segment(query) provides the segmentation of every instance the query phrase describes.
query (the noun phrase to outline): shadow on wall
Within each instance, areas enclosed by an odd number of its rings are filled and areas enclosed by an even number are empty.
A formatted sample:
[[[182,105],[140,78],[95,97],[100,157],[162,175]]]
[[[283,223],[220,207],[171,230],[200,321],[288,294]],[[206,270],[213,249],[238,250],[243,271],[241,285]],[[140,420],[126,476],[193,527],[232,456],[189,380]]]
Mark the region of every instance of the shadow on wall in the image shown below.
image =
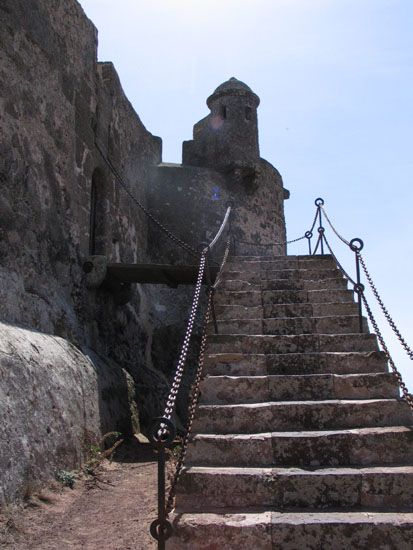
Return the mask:
[[[52,335],[7,324],[0,324],[0,416],[3,420],[0,424],[0,482],[0,502],[9,502],[23,497],[40,486],[46,480],[53,478],[59,469],[71,470],[77,468],[87,459],[91,444],[98,442],[102,434],[112,431],[119,431],[128,436],[132,430],[128,395],[133,392],[133,384],[129,375],[115,364],[101,358],[89,350],[84,354],[66,340]]]
[[[106,251],[107,226],[109,211],[109,202],[107,184],[103,171],[97,167],[92,174],[90,209],[90,228],[89,251],[89,255],[104,255]]]

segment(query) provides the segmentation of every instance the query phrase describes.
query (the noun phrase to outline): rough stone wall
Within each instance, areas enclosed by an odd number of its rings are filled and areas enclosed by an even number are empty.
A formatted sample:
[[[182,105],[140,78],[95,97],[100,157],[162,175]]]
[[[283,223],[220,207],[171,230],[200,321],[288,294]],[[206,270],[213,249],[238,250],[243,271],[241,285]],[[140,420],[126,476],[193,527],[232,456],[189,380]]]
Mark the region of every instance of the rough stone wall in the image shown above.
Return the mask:
[[[77,467],[87,454],[91,443],[99,441],[101,435],[115,429],[125,433],[131,432],[131,416],[128,404],[128,393],[133,387],[133,382],[128,374],[110,361],[101,359],[91,350],[84,349],[83,353],[65,339],[27,329],[0,323],[0,415],[2,419],[0,426],[0,470],[1,474],[0,493],[0,502],[24,496],[34,490],[41,480],[52,477],[60,469],[70,470]]]
[[[196,248],[203,242],[210,242],[220,227],[228,204],[232,205],[232,230],[235,240],[235,253],[246,255],[284,255],[286,250],[285,245],[276,245],[272,243],[284,242],[286,238],[283,203],[288,193],[283,187],[282,178],[276,169],[264,159],[258,159],[252,170],[243,168],[237,169],[225,174],[209,168],[196,166],[163,164],[152,169],[153,175],[151,188],[148,192],[148,203],[155,214],[182,239]],[[155,260],[166,263],[193,263],[191,256],[176,245],[161,237],[158,229],[150,225],[148,236],[148,247],[154,250]],[[223,250],[221,246],[215,251],[217,258],[221,258]]]
[[[27,478],[35,479],[48,472],[51,476],[55,464],[73,468],[84,456],[84,431],[88,431],[95,437],[106,430],[122,428],[130,431],[130,416],[124,414],[135,388],[124,369],[128,370],[139,384],[155,393],[162,379],[145,364],[150,348],[150,326],[148,299],[144,289],[135,287],[128,305],[116,305],[110,293],[85,288],[82,264],[89,256],[92,180],[95,184],[96,222],[96,242],[112,261],[146,260],[147,222],[116,182],[112,167],[118,170],[134,194],[144,202],[149,166],[161,161],[161,141],[146,130],[124,95],[115,70],[110,63],[96,63],[97,32],[75,0],[3,0],[0,5],[0,118],[2,137],[0,147],[0,296],[1,302],[0,321],[41,331],[50,343],[39,347],[35,333],[18,329],[3,330],[0,339],[7,344],[16,337],[14,352],[1,354],[1,389],[7,397],[7,407],[3,419],[0,464],[20,463],[22,444],[24,448],[22,465],[5,471],[3,498],[14,498]],[[22,354],[23,343],[33,341],[41,356]],[[28,392],[46,392],[49,399],[27,399]],[[45,436],[44,429],[51,416],[55,426]],[[87,399],[79,393],[80,382],[86,389]],[[55,336],[62,336],[61,347],[55,345]],[[148,396],[148,407],[157,408]],[[71,428],[62,441],[66,426]]]
[[[123,184],[168,228],[195,248],[214,237],[230,201],[234,207],[233,224],[235,238],[258,244],[237,243],[235,253],[254,254],[285,253],[285,248],[258,246],[285,238],[283,202],[286,195],[279,173],[259,156],[255,93],[247,92],[252,117],[235,126],[211,129],[210,124],[226,105],[229,120],[245,115],[245,89],[231,98],[221,85],[210,99],[211,114],[194,127],[194,140],[184,145],[183,165],[161,164],[161,140],[148,132],[125,96],[112,63],[97,63],[97,31],[75,0],[2,0],[0,7],[0,257],[0,390],[3,424],[1,430],[0,471],[4,472],[0,501],[24,494],[24,487],[60,468],[75,468],[85,457],[87,442],[112,429],[130,432],[137,402],[140,420],[146,423],[159,414],[182,341],[193,292],[191,287],[174,289],[152,285],[133,285],[128,300],[122,300],[112,291],[86,288],[83,264],[92,255],[106,256],[109,262],[195,264],[197,260],[181,250],[151,223],[124,190]],[[196,345],[190,351],[189,372],[195,365]],[[214,251],[218,261],[223,253],[223,244]],[[178,401],[178,412],[184,415],[185,402]]]

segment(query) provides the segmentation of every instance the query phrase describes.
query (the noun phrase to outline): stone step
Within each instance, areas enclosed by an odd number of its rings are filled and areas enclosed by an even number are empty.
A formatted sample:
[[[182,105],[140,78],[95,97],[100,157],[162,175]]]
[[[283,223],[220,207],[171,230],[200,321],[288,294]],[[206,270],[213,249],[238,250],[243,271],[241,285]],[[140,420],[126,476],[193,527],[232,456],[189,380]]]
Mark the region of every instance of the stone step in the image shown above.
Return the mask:
[[[265,272],[261,273],[261,281],[287,280],[310,281],[322,280],[333,278],[342,277],[341,273],[335,266],[331,268],[311,269],[281,269],[275,270],[267,269]]]
[[[311,471],[295,468],[247,468],[225,467],[193,467],[184,468],[178,485],[176,506],[177,512],[204,510],[210,508],[239,507],[248,508],[269,506],[287,510],[310,507],[314,509],[333,510],[343,508],[347,510],[364,508],[409,511],[413,511],[413,466],[389,466],[354,468],[324,468]]]
[[[235,319],[261,319],[263,316],[263,308],[261,305],[257,306],[228,305],[219,304],[214,301],[215,310],[216,316],[218,320]]]
[[[308,303],[280,304],[269,304],[263,306],[263,317],[266,318],[304,317],[319,317],[345,315],[358,315],[358,307],[356,303],[352,301],[349,302]],[[223,310],[222,315],[228,315],[228,310]],[[229,308],[230,306],[225,306]]]
[[[253,258],[242,260],[237,259],[233,257],[228,259],[225,270],[232,271],[265,272],[270,270],[301,269],[332,269],[336,268],[335,262],[331,255],[317,256],[283,256],[275,257],[270,259],[266,258]]]
[[[329,374],[301,375],[234,376],[208,376],[201,382],[201,395],[200,404],[225,404],[254,403],[276,401],[282,401],[344,399],[374,399],[399,398],[399,392],[395,375],[388,373],[376,373],[374,374],[347,374],[343,375]]]
[[[348,283],[343,277],[336,277],[333,278],[312,280],[295,281],[283,280],[272,280],[264,281],[260,284],[263,291],[280,290],[319,290],[323,289],[338,290],[346,290]]]
[[[214,354],[210,352],[205,357],[205,373],[212,375],[245,376],[260,376],[270,374],[278,375],[315,374],[331,373],[336,374],[349,374],[383,372],[387,372],[387,361],[384,353],[380,351],[372,352],[335,352],[313,353],[263,354],[221,353]]]
[[[265,280],[258,282],[254,282],[241,279],[227,279],[222,281],[218,287],[219,291],[249,291],[253,290],[257,291],[264,290],[301,290],[340,289],[344,290],[347,289],[347,281],[342,277],[336,277],[324,279],[319,278],[315,280],[291,280],[287,279]]]
[[[251,283],[256,284],[271,280],[297,281],[314,280],[334,278],[342,275],[341,273],[337,268],[327,269],[289,269],[267,270],[261,274],[261,271],[257,272],[249,271],[247,276],[245,271],[229,271],[226,267],[222,275],[222,282],[229,280],[246,280]]]
[[[168,550],[232,550],[236,549],[265,550],[359,550],[363,549],[386,550],[411,550],[413,537],[413,513],[372,511],[344,512],[323,512],[307,511],[293,512],[236,510],[226,508],[201,514],[189,513],[175,515],[173,522],[175,529],[174,535],[167,543]]]
[[[237,353],[265,353],[276,354],[319,352],[327,352],[332,351],[339,352],[362,351],[374,351],[378,350],[377,340],[374,334],[359,334],[311,334],[289,335],[255,335],[225,334],[210,334],[208,340],[208,352],[213,354],[226,352]]]
[[[253,282],[245,279],[245,273],[244,275],[244,279],[234,279],[236,280],[229,279],[225,279],[221,281],[218,287],[218,292],[227,291],[250,291],[252,290],[257,291],[261,291],[261,282]]]
[[[308,468],[348,466],[364,466],[382,464],[409,464],[413,459],[413,427],[395,427],[367,428],[330,431],[287,432],[278,432],[254,434],[231,434],[227,435],[207,434],[199,434],[193,437],[187,453],[186,465],[251,467],[264,466],[274,466]]]
[[[231,291],[219,290],[219,286],[218,289],[215,293],[214,298],[214,304],[217,306],[224,305],[251,306],[255,307],[262,305],[262,294],[261,290],[241,291]]]
[[[359,332],[359,318],[357,314],[350,316],[301,317],[270,318],[266,319],[233,319],[217,320],[218,334],[276,335],[321,334],[353,334]],[[363,318],[363,331],[368,332],[367,320]],[[211,320],[210,333],[214,333],[214,326]]]
[[[312,304],[316,303],[320,304],[331,303],[354,303],[354,294],[352,290],[339,290],[328,289],[326,290],[275,290],[269,291],[251,290],[233,291],[217,290],[215,294],[214,300],[217,305],[260,306],[269,306],[273,304]]]
[[[300,290],[296,291],[292,290],[262,290],[262,305],[299,303],[319,303],[354,302],[354,292],[351,290],[339,290],[328,289],[326,290]],[[227,303],[237,303],[237,299],[242,299],[242,296],[233,296],[228,292],[227,296],[222,296],[222,300],[230,300],[232,301]],[[258,304],[250,304],[253,305],[260,305]]]
[[[272,402],[248,404],[218,405],[199,405],[193,425],[193,433],[225,434],[244,433],[252,434],[258,432],[312,430],[330,430],[354,428],[406,425],[412,425],[412,414],[406,402],[400,399],[384,399],[356,400],[289,401]]]
[[[297,303],[291,304],[276,304],[252,306],[234,305],[215,304],[215,310],[217,318],[221,320],[273,318],[300,317],[317,317],[347,315],[358,315],[358,310],[356,302],[340,302],[338,303],[327,303],[323,304],[309,303],[301,304]]]

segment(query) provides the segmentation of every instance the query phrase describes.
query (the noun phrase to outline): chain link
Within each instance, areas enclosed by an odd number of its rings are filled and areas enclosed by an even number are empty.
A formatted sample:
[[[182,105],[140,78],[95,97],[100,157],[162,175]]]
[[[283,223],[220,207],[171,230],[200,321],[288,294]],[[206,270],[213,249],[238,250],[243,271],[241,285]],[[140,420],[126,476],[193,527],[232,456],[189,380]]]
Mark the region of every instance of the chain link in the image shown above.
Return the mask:
[[[382,311],[387,321],[411,360],[413,360],[413,352],[405,340],[402,336],[395,323],[384,304],[373,281],[371,276],[366,266],[365,261],[363,257],[360,252],[356,252],[362,266],[364,272],[374,295],[379,304]]]
[[[356,285],[357,284],[352,277],[348,274],[339,261],[335,255],[324,233],[323,235],[324,241],[337,266],[344,276],[345,277],[354,285]]]
[[[350,246],[350,242],[348,241],[343,237],[342,237],[333,225],[329,218],[325,209],[322,204],[319,207],[323,212],[326,218],[328,223],[333,231],[336,235],[342,242],[348,246]]]
[[[202,334],[197,371],[191,390],[190,402],[188,410],[188,418],[185,435],[182,444],[182,449],[177,462],[174,475],[171,484],[166,504],[166,513],[167,515],[172,511],[176,491],[176,487],[183,469],[192,428],[192,426],[200,395],[200,384],[203,376],[203,372],[208,331],[208,326],[210,321],[213,304],[214,291],[219,284],[221,280],[222,275],[229,253],[231,241],[231,235],[229,232],[226,247],[223,259],[218,273],[214,283],[208,290],[207,307],[206,312],[204,317]]]
[[[407,387],[402,378],[401,374],[396,367],[394,362],[390,354],[386,345],[383,337],[375,319],[365,296],[364,292],[362,292],[361,297],[369,318],[371,322],[375,332],[392,370],[397,380],[403,394],[403,397],[413,411],[413,399],[407,388]]]
[[[94,142],[96,147],[103,159],[110,169],[115,177],[115,180],[118,182],[129,197],[144,213],[151,221],[173,241],[192,255],[199,257],[199,254],[196,249],[175,235],[150,213],[148,209],[135,197],[109,158],[107,158],[98,143]]]
[[[167,399],[163,417],[170,420],[174,409],[177,396],[181,383],[184,371],[190,342],[192,335],[194,323],[199,303],[199,299],[201,291],[202,282],[205,270],[206,257],[204,252],[202,253],[200,263],[197,281],[194,294],[192,306],[187,325],[186,332],[182,346],[170,392]]]
[[[319,211],[319,206],[317,206],[317,207],[314,218],[312,225],[309,231],[308,232],[308,233],[312,233],[313,230],[315,226],[317,219],[317,218]]]
[[[243,244],[254,246],[270,247],[271,246],[280,246],[297,242],[305,238],[306,238],[305,235],[302,236],[292,240],[280,242],[266,243],[258,243],[236,239],[234,239],[236,243]]]
[[[176,466],[174,475],[171,484],[166,504],[166,516],[173,510],[176,487],[181,475],[183,468],[192,428],[192,426],[200,395],[200,385],[202,378],[205,356],[205,352],[207,340],[208,323],[209,323],[212,305],[213,290],[211,287],[208,292],[208,300],[207,309],[204,318],[202,336],[199,357],[198,366],[195,379],[191,389],[190,402],[188,412],[188,418],[185,435],[182,442],[182,448]]]

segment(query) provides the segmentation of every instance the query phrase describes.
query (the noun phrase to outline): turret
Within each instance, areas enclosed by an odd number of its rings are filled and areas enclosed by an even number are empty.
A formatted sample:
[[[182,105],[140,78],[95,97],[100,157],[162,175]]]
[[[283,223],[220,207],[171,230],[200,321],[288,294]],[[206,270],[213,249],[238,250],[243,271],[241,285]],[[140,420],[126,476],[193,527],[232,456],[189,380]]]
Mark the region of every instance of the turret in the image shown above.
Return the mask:
[[[233,169],[237,166],[253,166],[259,159],[257,108],[260,101],[258,96],[244,83],[233,77],[219,86],[207,100],[207,105],[210,109],[210,114],[194,125],[193,140],[183,143],[183,164],[212,167],[224,172]]]

